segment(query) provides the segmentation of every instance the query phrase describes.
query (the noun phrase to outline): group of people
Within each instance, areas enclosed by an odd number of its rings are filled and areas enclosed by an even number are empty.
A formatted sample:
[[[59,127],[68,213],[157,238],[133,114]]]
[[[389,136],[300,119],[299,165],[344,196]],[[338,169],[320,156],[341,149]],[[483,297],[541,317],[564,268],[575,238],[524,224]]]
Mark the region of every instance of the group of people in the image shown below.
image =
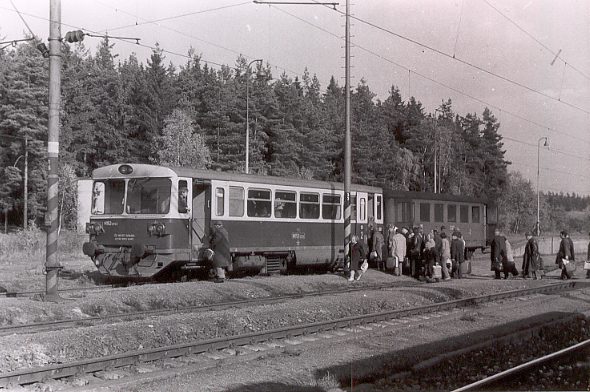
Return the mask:
[[[449,280],[453,277],[462,278],[462,265],[465,261],[465,242],[460,231],[455,229],[449,238],[445,231],[446,227],[442,225],[439,232],[436,228],[425,235],[423,225],[414,227],[411,231],[407,228],[397,228],[392,225],[388,225],[386,240],[380,228],[371,227],[368,250],[356,234],[352,236],[348,259],[349,281],[359,280],[368,266],[367,257],[376,264],[378,269],[385,269],[390,262],[391,267],[398,275],[404,271],[417,279],[432,282],[440,280]]]
[[[503,274],[505,280],[511,276],[516,277],[520,275],[517,269],[511,244],[502,233],[500,229],[496,228],[494,234],[491,244],[491,250],[490,254],[491,260],[491,270],[495,275],[495,279],[501,279]],[[543,261],[540,255],[537,241],[530,232],[526,232],[525,236],[527,240],[523,257],[522,270],[522,278],[542,279],[544,273]]]

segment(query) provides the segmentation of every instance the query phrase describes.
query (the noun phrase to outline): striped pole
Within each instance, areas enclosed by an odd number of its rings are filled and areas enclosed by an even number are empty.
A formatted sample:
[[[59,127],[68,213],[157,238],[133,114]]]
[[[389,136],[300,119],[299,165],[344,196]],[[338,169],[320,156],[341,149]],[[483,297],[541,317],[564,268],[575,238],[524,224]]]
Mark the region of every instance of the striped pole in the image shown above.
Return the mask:
[[[61,7],[60,0],[50,0],[50,23],[49,46],[50,57],[49,72],[49,110],[48,133],[48,161],[49,167],[47,193],[47,211],[46,222],[49,227],[47,231],[46,256],[45,268],[46,272],[46,299],[57,299],[58,275],[60,267],[58,259],[58,167],[59,141],[59,123],[61,50],[60,46],[61,26]]]
[[[349,0],[346,3],[345,41],[345,134],[344,157],[344,241],[345,261],[349,254],[350,241],[351,237],[351,202],[350,198],[351,186],[351,126],[350,117],[351,119],[350,101],[350,19]]]

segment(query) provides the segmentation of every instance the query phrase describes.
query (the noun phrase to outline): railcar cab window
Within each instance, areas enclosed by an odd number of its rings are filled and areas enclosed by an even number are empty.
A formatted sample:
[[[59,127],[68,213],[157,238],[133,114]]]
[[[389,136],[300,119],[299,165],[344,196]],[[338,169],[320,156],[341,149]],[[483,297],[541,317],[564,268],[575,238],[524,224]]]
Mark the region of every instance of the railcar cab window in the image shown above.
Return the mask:
[[[322,194],[322,218],[332,220],[339,220],[341,217],[341,199],[340,195]]]
[[[230,186],[229,189],[229,215],[233,217],[242,217],[244,214],[244,188],[240,187]]]
[[[125,191],[125,184],[124,180],[104,180],[100,181],[95,181],[93,187],[92,201],[91,214],[122,214],[124,209],[123,207]]]
[[[267,189],[248,189],[247,212],[248,217],[271,217],[271,191]]]
[[[171,180],[167,178],[133,178],[128,181],[127,190],[127,201],[126,212],[130,214],[166,214],[169,212],[171,191]]]
[[[186,213],[188,210],[188,188],[187,181],[183,180],[181,180],[180,182],[179,180],[178,191],[178,212],[181,213]]]
[[[277,218],[296,218],[297,210],[296,193],[289,191],[280,191],[275,191],[274,208],[274,216]]]
[[[319,194],[315,193],[305,193],[301,192],[300,195],[300,205],[299,214],[301,219],[319,219],[320,213],[320,209]]]
[[[457,207],[458,206],[449,204],[448,206],[447,204],[447,221],[452,223],[456,223],[457,221]]]
[[[468,223],[468,212],[469,210],[467,205],[461,205],[460,208],[460,222],[463,223]]]
[[[215,194],[216,200],[216,216],[223,216],[224,214],[225,189],[221,188],[216,188]]]

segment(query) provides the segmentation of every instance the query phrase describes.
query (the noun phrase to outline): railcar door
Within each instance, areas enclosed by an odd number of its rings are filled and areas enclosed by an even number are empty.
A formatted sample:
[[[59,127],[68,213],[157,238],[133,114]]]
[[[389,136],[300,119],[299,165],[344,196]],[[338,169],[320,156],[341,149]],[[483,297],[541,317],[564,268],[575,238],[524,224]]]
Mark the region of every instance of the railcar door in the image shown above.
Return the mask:
[[[354,232],[367,244],[368,238],[368,232],[367,227],[368,221],[367,206],[368,194],[365,192],[356,192],[356,227]]]
[[[207,245],[207,239],[209,232],[210,223],[211,193],[211,185],[201,180],[193,180],[192,199],[192,253],[193,259],[198,259],[200,250]]]

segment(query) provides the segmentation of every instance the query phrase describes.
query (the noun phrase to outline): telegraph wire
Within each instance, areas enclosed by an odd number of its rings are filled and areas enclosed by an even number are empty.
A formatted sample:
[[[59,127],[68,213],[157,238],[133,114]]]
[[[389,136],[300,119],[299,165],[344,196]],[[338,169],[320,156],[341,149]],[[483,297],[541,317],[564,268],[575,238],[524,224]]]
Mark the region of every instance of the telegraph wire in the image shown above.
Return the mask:
[[[501,11],[487,0],[481,0],[493,9],[499,14],[506,19],[518,29],[532,39],[556,58],[558,58],[565,63],[565,65],[569,67],[577,72],[585,78],[590,80],[590,77],[567,61],[562,57],[560,55],[561,50],[558,52],[556,52],[550,48],[522,27],[512,19]]]
[[[352,19],[386,33],[394,36],[418,46],[422,47],[440,55],[461,63],[477,70],[495,77],[546,98],[563,104],[586,114],[590,114],[590,111],[575,105],[567,101],[561,100],[534,88],[509,78],[509,77],[501,75],[475,64],[457,57],[411,38],[407,37],[403,35],[369,21],[356,16],[350,15]],[[328,8],[343,15],[343,11],[336,9]],[[317,0],[311,0],[317,3]]]
[[[144,21],[143,23],[125,26],[126,27],[132,27],[147,24],[153,24],[161,28],[168,30],[185,37],[190,38],[232,53],[239,56],[242,55],[249,59],[257,58],[256,57],[215,43],[171,27],[169,27],[159,23],[160,19],[156,20],[150,20],[136,16],[129,12],[119,8],[109,6],[99,1],[96,2],[106,7],[113,9],[117,12],[121,12],[129,16],[132,16],[140,19]],[[290,69],[268,62],[267,63],[277,70],[281,70],[292,74],[298,77],[299,73]],[[250,4],[250,2],[245,2],[232,5],[233,6],[237,6],[245,4]],[[229,8],[229,7],[219,7],[214,9],[206,10],[207,11]],[[104,30],[107,31],[113,31],[124,27],[120,27],[114,29]],[[172,19],[176,17],[169,17],[168,20]],[[188,14],[182,14],[181,16],[185,16]]]
[[[503,112],[521,120],[546,130],[562,134],[581,141],[590,144],[590,141],[577,136],[540,123],[498,106],[490,103],[458,89],[416,71],[406,66],[396,62],[382,55],[355,43],[355,47],[360,49],[389,63],[408,71],[408,85],[410,82],[410,75],[413,73],[438,85],[460,94],[480,103]],[[315,28],[341,40],[342,37],[322,27],[280,8],[276,7],[274,8]]]

